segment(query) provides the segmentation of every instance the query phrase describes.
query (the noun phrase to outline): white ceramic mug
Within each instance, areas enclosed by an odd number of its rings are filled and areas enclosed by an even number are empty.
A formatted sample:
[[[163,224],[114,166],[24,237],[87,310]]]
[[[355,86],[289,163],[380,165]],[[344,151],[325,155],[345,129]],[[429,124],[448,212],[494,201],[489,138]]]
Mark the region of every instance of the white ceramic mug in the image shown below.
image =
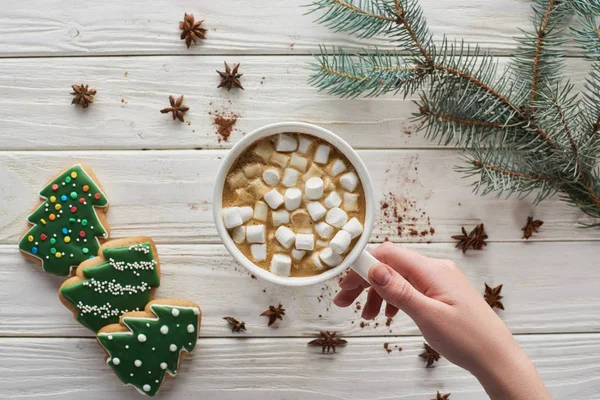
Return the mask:
[[[219,168],[216,178],[213,197],[213,218],[218,233],[224,245],[237,262],[243,266],[252,274],[268,281],[286,286],[306,286],[315,284],[325,281],[338,275],[350,267],[367,281],[369,268],[378,261],[365,250],[374,224],[376,208],[372,180],[364,164],[353,148],[342,139],[328,130],[314,125],[297,122],[286,122],[268,125],[256,130],[242,138],[229,152],[223,160]],[[344,259],[341,264],[318,275],[307,277],[285,277],[276,275],[256,265],[245,256],[238,248],[225,227],[222,216],[222,195],[227,176],[232,166],[238,158],[249,147],[262,138],[286,132],[302,133],[318,137],[329,143],[346,156],[356,170],[362,184],[365,196],[365,216],[363,232],[356,244]]]

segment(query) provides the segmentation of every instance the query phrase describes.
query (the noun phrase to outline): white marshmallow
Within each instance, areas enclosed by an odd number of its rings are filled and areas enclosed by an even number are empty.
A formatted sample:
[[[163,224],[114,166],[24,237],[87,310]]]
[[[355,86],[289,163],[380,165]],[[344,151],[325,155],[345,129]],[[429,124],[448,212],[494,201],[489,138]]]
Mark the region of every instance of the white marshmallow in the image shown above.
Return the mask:
[[[361,235],[363,231],[363,227],[362,225],[357,218],[351,218],[342,228],[342,229],[350,234],[352,239],[353,239]]]
[[[252,244],[250,247],[251,253],[254,261],[256,262],[265,261],[267,258],[267,248],[266,244]]]
[[[334,228],[325,222],[320,222],[316,224],[315,229],[318,235],[322,238],[323,238],[327,239],[331,237],[334,231]]]
[[[288,224],[290,220],[290,215],[288,211],[283,210],[281,211],[273,211],[272,214],[272,218],[273,224],[276,228],[277,227],[281,225]]]
[[[248,191],[252,193],[255,197],[256,199],[260,199],[271,189],[267,186],[266,186],[260,178],[256,178],[249,183],[248,187]]]
[[[246,234],[245,231],[245,227],[243,226],[239,226],[235,228],[234,227],[232,234],[233,241],[238,244],[244,243]]]
[[[248,243],[265,243],[266,239],[266,232],[265,225],[250,225],[246,227],[246,236]]]
[[[272,190],[264,195],[264,199],[271,209],[276,209],[281,206],[284,202],[284,198],[276,189],[272,189]]]
[[[324,262],[327,266],[332,267],[336,266],[340,264],[342,260],[342,257],[338,254],[333,251],[330,247],[327,247],[320,251],[319,254],[320,259]]]
[[[302,172],[305,172],[308,166],[308,159],[299,155],[294,153],[291,157],[290,166]]]
[[[347,168],[345,164],[342,160],[338,159],[337,159],[330,165],[329,170],[329,174],[334,177],[336,177],[347,170]]]
[[[295,231],[299,233],[303,233],[307,232],[308,233],[312,232],[312,220],[308,213],[305,209],[301,208],[296,210],[291,213],[291,222]]]
[[[331,149],[331,147],[322,144],[318,146],[315,152],[313,160],[317,163],[320,164],[325,164],[328,162],[329,156]]]
[[[292,152],[296,150],[298,145],[297,140],[292,136],[284,134],[280,134],[277,138],[275,143],[275,147],[276,151],[281,152]]]
[[[259,221],[266,222],[268,215],[268,207],[265,203],[261,201],[257,201],[255,204],[254,213],[253,218]]]
[[[316,246],[321,248],[330,246],[329,245],[329,242],[325,240],[317,240],[316,242]]]
[[[290,229],[284,226],[280,226],[277,230],[275,234],[275,238],[286,248],[290,248],[294,243],[296,239],[296,236],[294,232]]]
[[[249,206],[244,206],[246,207],[239,207],[240,215],[244,224],[246,222],[249,221],[252,217],[254,212],[253,208]]]
[[[301,250],[293,249],[291,253],[293,259],[297,261],[301,261],[304,257],[306,253],[306,251]]]
[[[278,166],[282,168],[285,168],[289,162],[290,158],[290,156],[280,153],[272,153],[274,154],[270,157],[269,162]]]
[[[230,207],[228,208],[223,208],[222,212],[224,223],[227,229],[230,229],[242,225],[243,223],[242,216],[241,218],[239,207]]]
[[[300,233],[296,235],[295,242],[295,248],[299,250],[307,250],[312,251],[314,248],[314,235],[312,234],[300,234]]]
[[[343,188],[350,192],[353,192],[356,188],[358,183],[358,179],[357,175],[353,172],[348,172],[340,177],[340,183]]]
[[[336,189],[336,187],[332,180],[329,176],[327,176],[323,178],[324,184],[324,191],[327,192],[331,191]]]
[[[297,170],[290,168],[286,168],[284,172],[284,175],[282,181],[283,186],[288,187],[292,187],[296,186],[298,178],[300,174]]]
[[[350,245],[352,239],[350,234],[343,230],[339,230],[330,242],[330,246],[333,251],[338,254],[343,254]]]
[[[285,191],[284,197],[285,205],[286,210],[293,211],[300,207],[302,200],[302,193],[300,189],[294,188],[290,188]]]
[[[248,182],[248,181],[246,177],[243,172],[237,172],[239,173],[232,174],[227,177],[227,182],[230,188],[233,189],[240,187],[246,186]]]
[[[309,169],[302,177],[303,181],[307,182],[310,178],[315,177],[322,177],[324,174],[324,172],[320,167],[313,163]]]
[[[264,181],[267,185],[272,186],[276,186],[279,182],[280,178],[280,174],[278,170],[273,168],[269,168],[264,171],[262,175]]]
[[[338,207],[342,204],[342,200],[339,195],[336,191],[333,191],[326,197],[325,202],[325,206],[328,208]]]
[[[274,254],[271,260],[270,268],[270,272],[276,275],[285,276],[290,276],[291,270],[291,259],[288,255],[282,254]]]
[[[347,213],[338,207],[334,207],[328,211],[325,219],[327,223],[335,227],[340,228],[348,221],[348,217]]]
[[[345,211],[350,212],[359,210],[358,209],[358,194],[348,193],[344,193],[343,196],[343,203],[342,207]]]
[[[254,151],[254,153],[264,161],[268,161],[274,152],[275,151],[269,141],[263,140],[258,143]]]
[[[298,152],[302,154],[306,154],[312,144],[312,141],[309,139],[305,137],[301,136],[299,139],[299,141]]]
[[[308,212],[313,220],[314,221],[318,221],[323,218],[327,212],[326,208],[322,206],[322,204],[316,201],[314,201],[307,204],[306,208]]]
[[[323,195],[323,180],[318,177],[314,177],[309,179],[306,183],[305,188],[305,192],[307,199],[312,200],[316,200],[320,199]]]
[[[316,269],[321,270],[325,269],[325,267],[321,261],[318,253],[314,252],[311,256],[311,260]]]
[[[257,163],[251,163],[253,164],[248,164],[243,167],[243,169],[244,173],[247,178],[254,178],[260,175],[263,168],[261,164]]]

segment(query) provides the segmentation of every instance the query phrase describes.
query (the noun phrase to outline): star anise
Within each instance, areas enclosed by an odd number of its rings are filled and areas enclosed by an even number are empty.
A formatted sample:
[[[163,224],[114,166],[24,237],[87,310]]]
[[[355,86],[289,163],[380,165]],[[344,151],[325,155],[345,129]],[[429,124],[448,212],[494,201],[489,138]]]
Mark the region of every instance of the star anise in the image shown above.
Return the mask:
[[[284,318],[282,318],[285,314],[285,309],[283,308],[281,302],[277,307],[273,306],[269,306],[269,309],[263,312],[260,316],[265,316],[269,317],[268,327],[269,325],[269,327],[276,322],[277,319],[281,320]]]
[[[430,367],[441,358],[440,354],[429,345],[425,342],[424,345],[425,351],[419,355],[421,358],[425,359],[427,363],[425,367]]]
[[[522,228],[523,234],[522,238],[525,239],[529,239],[533,234],[533,232],[538,233],[537,229],[541,227],[542,226],[544,222],[540,220],[534,220],[533,217],[529,216],[528,215],[526,225]]]
[[[482,224],[477,225],[471,233],[473,236],[474,234],[474,239],[473,248],[476,250],[480,250],[484,247],[482,246],[487,246],[487,243],[484,241],[489,238],[485,231],[483,222]]]
[[[243,331],[241,330],[246,331],[245,323],[239,321],[232,317],[224,317],[223,319],[227,321],[232,328],[232,333],[236,332],[237,333]]]
[[[234,86],[239,88],[243,90],[244,89],[239,79],[244,74],[239,74],[238,71],[240,64],[236,64],[232,70],[225,61],[225,72],[217,71],[221,78],[221,82],[217,88],[225,87],[229,90]]]
[[[159,111],[162,113],[167,113],[171,112],[174,120],[178,119],[182,122],[184,122],[184,113],[188,111],[189,107],[182,105],[184,97],[182,94],[177,100],[172,96],[169,97],[171,107],[165,108]]]
[[[452,239],[457,240],[456,248],[462,248],[462,252],[466,253],[469,248],[480,250],[488,244],[485,241],[488,237],[485,231],[483,223],[478,225],[468,234],[464,227],[461,227],[462,234],[452,236]]]
[[[502,284],[494,288],[492,288],[485,283],[485,290],[484,297],[487,303],[493,308],[497,308],[501,310],[505,310],[503,304],[500,300],[504,297],[500,295],[503,286]]]
[[[337,336],[337,332],[321,331],[320,332],[321,337],[313,340],[308,343],[309,346],[322,346],[322,353],[329,353],[332,349],[334,354],[336,351],[336,346],[343,346],[347,344],[347,341]]]
[[[88,85],[80,84],[82,85],[72,85],[73,92],[71,93],[74,97],[71,104],[79,105],[83,107],[83,108],[87,108],[90,104],[94,102],[93,96],[96,95],[96,90],[90,89]]]
[[[438,390],[437,393],[436,398],[430,400],[446,400],[450,398],[451,393],[447,393],[442,395]]]
[[[185,13],[184,21],[180,21],[179,25],[179,29],[183,31],[181,35],[181,40],[185,39],[185,42],[188,49],[191,45],[192,41],[197,45],[197,38],[202,39],[206,39],[205,34],[207,30],[200,27],[204,20],[197,22],[195,22],[193,15]]]

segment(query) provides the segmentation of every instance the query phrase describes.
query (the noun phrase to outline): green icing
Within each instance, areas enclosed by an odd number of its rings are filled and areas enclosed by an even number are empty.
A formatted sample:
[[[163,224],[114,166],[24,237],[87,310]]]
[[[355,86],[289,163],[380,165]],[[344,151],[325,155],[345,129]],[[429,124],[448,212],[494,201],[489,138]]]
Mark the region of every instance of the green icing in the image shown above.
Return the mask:
[[[181,349],[191,353],[195,346],[198,334],[198,308],[152,304],[150,310],[157,318],[142,318],[126,317],[123,322],[132,332],[99,333],[97,338],[109,355],[108,363],[124,384],[134,385],[140,392],[152,397],[158,392],[167,372],[172,376],[176,375]]]
[[[106,261],[100,264],[83,269],[85,280],[62,288],[61,295],[78,310],[77,320],[86,327],[96,332],[101,328],[112,323],[118,323],[120,316],[126,312],[143,310],[146,305],[150,300],[150,291],[152,287],[159,287],[160,279],[156,265],[156,261],[150,243],[142,243],[128,246],[104,248],[102,252]]]
[[[80,165],[75,165],[64,172],[42,189],[39,196],[46,200],[27,219],[33,226],[23,237],[19,243],[20,250],[41,260],[43,269],[52,274],[63,276],[69,275],[72,267],[97,254],[100,246],[98,237],[107,237],[107,232],[100,222],[94,207],[105,207],[108,203],[105,195]],[[75,199],[71,198],[72,193],[76,194]],[[81,222],[88,221],[85,225]]]

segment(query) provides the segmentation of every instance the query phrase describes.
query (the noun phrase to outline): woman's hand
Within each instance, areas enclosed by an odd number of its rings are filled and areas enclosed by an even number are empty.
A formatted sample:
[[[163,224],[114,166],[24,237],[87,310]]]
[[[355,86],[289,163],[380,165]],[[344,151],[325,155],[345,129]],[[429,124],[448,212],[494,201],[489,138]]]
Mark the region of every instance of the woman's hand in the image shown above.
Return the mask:
[[[374,265],[369,272],[369,282],[365,281],[352,270],[341,284],[341,291],[334,300],[336,306],[346,307],[352,304],[365,288],[370,287],[362,315],[366,319],[374,319],[379,313],[384,299],[386,304],[385,316],[392,317],[401,309],[417,324],[428,343],[450,361],[468,370],[478,378],[490,396],[495,399],[552,399],[531,362],[514,339],[508,329],[479,293],[475,291],[461,271],[452,261],[428,258],[408,249],[389,243],[385,243],[371,253],[382,263]]]

